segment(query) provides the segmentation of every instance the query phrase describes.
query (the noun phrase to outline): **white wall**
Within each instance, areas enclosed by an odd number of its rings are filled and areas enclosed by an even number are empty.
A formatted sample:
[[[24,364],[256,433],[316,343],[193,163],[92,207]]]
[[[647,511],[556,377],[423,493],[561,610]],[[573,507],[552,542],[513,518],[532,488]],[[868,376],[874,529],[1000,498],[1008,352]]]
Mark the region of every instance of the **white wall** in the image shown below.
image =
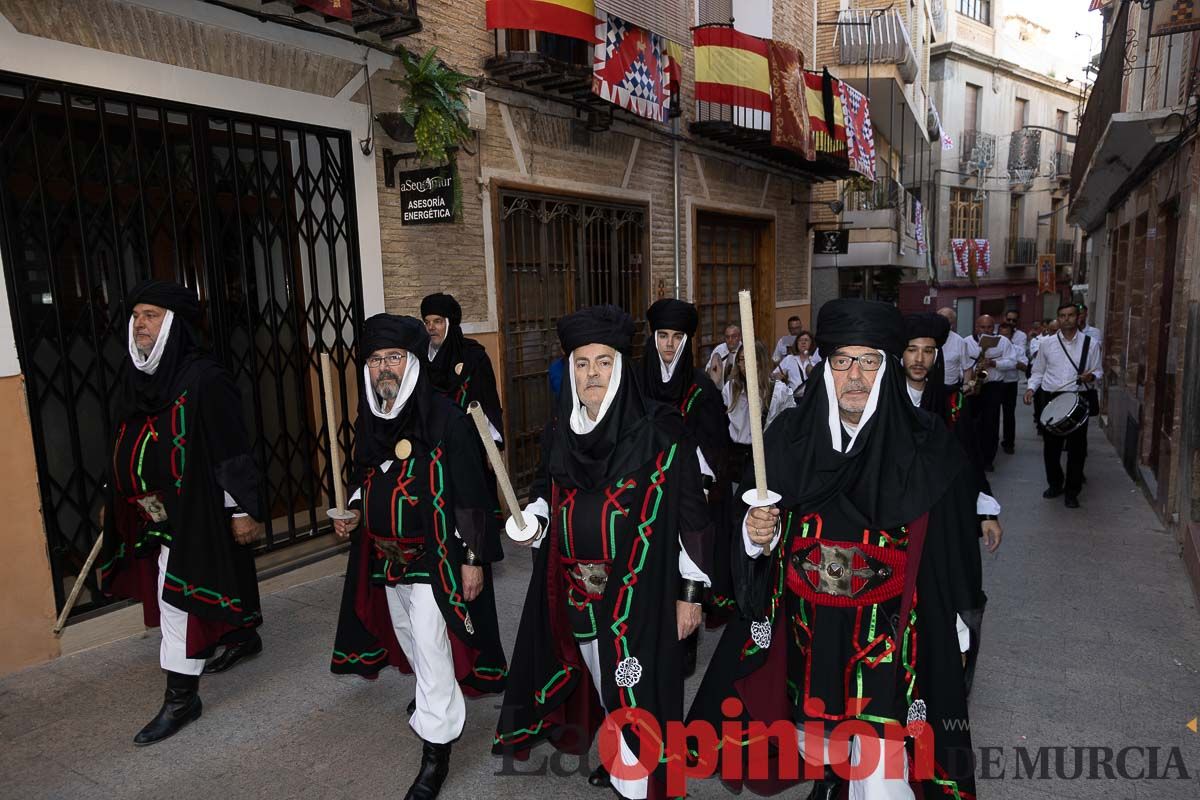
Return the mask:
[[[0,14],[0,70],[161,99],[165,99],[348,131],[353,143],[367,136],[369,124],[365,105],[342,99],[353,94],[353,85],[334,98],[251,82],[22,34]],[[351,146],[365,316],[384,311],[383,281],[375,155],[364,155],[356,145]],[[280,40],[295,45],[297,35],[313,39],[312,48],[327,51],[338,46],[337,40],[265,25],[247,16],[199,3],[182,3],[177,0],[139,0],[142,4],[192,15],[206,23],[241,28],[259,38],[273,38],[273,32],[278,28]],[[19,373],[15,353],[15,339],[6,297],[0,315],[0,376]],[[342,42],[338,55],[362,60],[364,48]],[[373,70],[391,64],[391,57],[372,51],[370,64]]]
[[[732,10],[735,29],[747,34],[764,38],[772,38],[773,0],[732,0]]]
[[[16,351],[14,331],[7,294],[7,281],[0,279],[0,378],[17,375],[21,372]],[[3,276],[3,256],[0,252],[0,276]]]

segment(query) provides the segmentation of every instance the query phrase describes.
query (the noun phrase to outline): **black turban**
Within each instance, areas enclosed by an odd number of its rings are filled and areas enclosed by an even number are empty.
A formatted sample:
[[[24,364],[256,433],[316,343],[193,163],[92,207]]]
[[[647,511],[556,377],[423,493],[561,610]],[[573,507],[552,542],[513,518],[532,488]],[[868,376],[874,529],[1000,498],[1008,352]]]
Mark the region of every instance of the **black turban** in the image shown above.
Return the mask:
[[[627,312],[614,305],[598,305],[581,309],[559,319],[557,329],[563,351],[568,354],[580,347],[590,344],[602,344],[613,348],[628,355],[635,330],[634,322]]]
[[[853,346],[872,347],[899,358],[907,346],[907,341],[904,320],[898,309],[888,303],[851,299],[837,299],[826,302],[819,311],[817,325],[816,344],[823,357],[830,358],[840,347]]]
[[[365,320],[362,335],[358,341],[360,357],[365,361],[373,353],[381,349],[398,348],[423,355],[428,347],[428,334],[422,322],[410,316],[379,313]]]
[[[950,330],[950,324],[948,320],[939,314],[932,312],[926,312],[909,315],[905,317],[906,337],[909,342],[918,338],[929,338],[934,339],[938,348],[942,348],[947,340]]]
[[[461,325],[462,315],[462,308],[455,298],[451,295],[443,293],[435,293],[427,296],[421,302],[420,311],[422,318],[431,315],[441,316],[456,326]]]
[[[698,313],[695,305],[673,298],[665,298],[657,301],[648,308],[646,316],[651,332],[663,329],[679,331],[690,337],[694,337],[698,324]]]
[[[192,322],[197,322],[200,315],[200,305],[196,292],[177,283],[152,279],[141,282],[130,291],[126,301],[127,310],[132,313],[133,307],[139,304],[148,304],[164,308]]]

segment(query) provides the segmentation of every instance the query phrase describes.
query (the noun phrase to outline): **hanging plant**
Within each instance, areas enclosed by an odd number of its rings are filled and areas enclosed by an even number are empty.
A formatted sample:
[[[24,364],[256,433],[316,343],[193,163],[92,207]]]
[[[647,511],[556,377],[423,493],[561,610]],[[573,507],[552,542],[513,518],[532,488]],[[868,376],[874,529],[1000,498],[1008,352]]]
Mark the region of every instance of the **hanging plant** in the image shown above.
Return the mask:
[[[398,114],[412,130],[418,156],[424,163],[441,164],[451,161],[450,152],[469,141],[473,135],[467,121],[466,85],[474,79],[449,67],[436,57],[436,48],[432,48],[419,59],[405,48],[399,47],[398,54],[404,72],[401,78],[388,80],[406,92],[398,107]]]

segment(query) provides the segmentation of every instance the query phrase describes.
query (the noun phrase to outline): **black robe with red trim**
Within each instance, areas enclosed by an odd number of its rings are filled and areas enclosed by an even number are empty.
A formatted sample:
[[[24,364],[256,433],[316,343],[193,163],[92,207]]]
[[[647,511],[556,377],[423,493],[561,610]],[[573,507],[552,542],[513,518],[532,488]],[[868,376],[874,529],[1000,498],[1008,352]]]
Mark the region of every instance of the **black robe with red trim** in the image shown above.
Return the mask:
[[[412,415],[396,440],[407,439],[411,448],[409,458],[393,461],[386,472],[378,466],[364,468],[358,477],[360,498],[349,505],[364,514],[358,529],[353,534],[330,671],[373,678],[384,668],[391,665],[406,673],[413,672],[394,633],[384,589],[391,584],[429,583],[447,625],[458,683],[470,697],[499,692],[505,688],[507,666],[499,635],[491,571],[486,554],[495,550],[486,543],[499,536],[498,524],[490,507],[487,477],[481,460],[478,436],[471,420],[443,397],[431,394],[409,401],[420,403],[421,413]],[[462,568],[467,546],[479,554],[485,577],[482,592],[468,603],[462,595]],[[413,560],[394,557],[398,550]]]
[[[594,491],[565,487],[545,478],[535,485],[534,495],[545,497],[550,505],[549,529],[537,552],[514,651],[511,672],[493,744],[493,753],[514,752],[521,758],[539,741],[548,740],[558,749],[574,754],[586,753],[603,718],[603,710],[577,641],[598,641],[603,680],[600,690],[610,711],[637,707],[653,718],[662,736],[668,722],[683,718],[682,644],[677,637],[676,606],[680,584],[678,564],[681,538],[693,560],[702,569],[708,568],[711,533],[694,442],[683,433],[678,415],[663,415],[657,425],[672,428],[663,437],[668,443],[647,462]],[[612,568],[602,595],[586,599],[566,571],[577,561],[608,561]],[[653,785],[663,786],[661,768],[665,758],[660,741],[646,760],[660,767]],[[630,733],[626,738],[636,754],[641,752],[642,740]],[[549,426],[543,441],[554,439],[553,426]],[[580,620],[595,621],[585,629]]]
[[[252,546],[236,544],[230,528],[230,512],[225,506],[226,491],[249,516],[262,521],[266,513],[260,492],[261,473],[249,450],[250,439],[243,426],[241,397],[228,372],[211,357],[197,354],[184,363],[175,383],[179,392],[163,409],[147,413],[132,411],[116,425],[112,460],[108,467],[104,545],[98,558],[101,590],[108,597],[130,599],[142,603],[145,625],[158,627],[157,560],[160,544],[170,547],[162,600],[188,614],[187,657],[209,658],[217,646],[238,642],[263,623]],[[165,520],[154,521],[136,500],[155,497],[165,511]]]

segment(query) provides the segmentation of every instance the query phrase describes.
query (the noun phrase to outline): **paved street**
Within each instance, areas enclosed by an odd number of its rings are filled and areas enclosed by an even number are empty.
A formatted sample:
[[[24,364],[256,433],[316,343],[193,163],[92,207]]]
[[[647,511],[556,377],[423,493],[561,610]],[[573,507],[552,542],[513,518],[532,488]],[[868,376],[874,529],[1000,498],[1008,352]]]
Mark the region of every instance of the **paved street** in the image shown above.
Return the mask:
[[[1184,726],[1200,712],[1200,620],[1172,537],[1161,528],[1096,427],[1092,427],[1087,485],[1079,512],[1044,499],[1039,443],[1024,412],[1016,457],[1000,455],[993,485],[1005,506],[1006,539],[999,555],[984,557],[990,601],[972,709],[975,747],[989,747],[995,776],[1003,759],[1006,778],[980,781],[981,798],[1194,798],[1200,795],[1200,737]],[[7,798],[350,798],[402,796],[419,760],[419,743],[404,723],[404,708],[412,694],[412,679],[391,672],[375,683],[331,676],[327,669],[341,578],[330,574],[264,597],[266,654],[224,676],[203,680],[204,717],[180,735],[155,747],[135,749],[130,738],[158,709],[163,683],[157,664],[158,632],[92,649],[0,680],[0,796]],[[502,764],[488,753],[496,702],[470,702],[467,731],[455,749],[446,799],[540,794],[566,798],[600,798],[581,778],[495,776]],[[1178,745],[1191,780],[1120,781],[1100,779],[1059,780],[1052,750],[1047,780],[1012,779],[1022,746],[1035,758],[1037,747],[1161,747],[1157,769],[1166,768],[1170,748]],[[500,624],[508,644],[514,637],[528,573],[528,559],[516,547],[498,571]],[[709,781],[692,787],[695,798],[727,797],[721,786]],[[1134,752],[1125,766],[1134,773],[1146,767],[1147,756]],[[708,636],[700,658],[705,662],[717,637]],[[1067,749],[1064,769],[1073,772],[1075,752]]]

